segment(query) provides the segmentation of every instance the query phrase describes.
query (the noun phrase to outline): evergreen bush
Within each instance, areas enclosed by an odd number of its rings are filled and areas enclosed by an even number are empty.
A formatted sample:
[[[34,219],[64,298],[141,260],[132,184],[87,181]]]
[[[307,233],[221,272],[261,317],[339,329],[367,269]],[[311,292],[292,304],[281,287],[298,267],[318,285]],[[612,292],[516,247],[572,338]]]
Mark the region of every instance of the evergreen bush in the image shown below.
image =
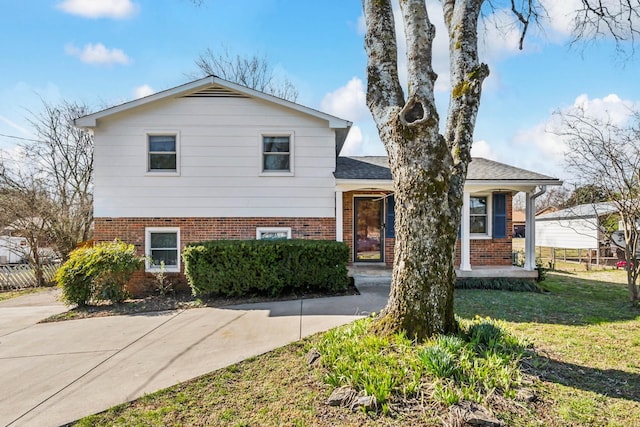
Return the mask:
[[[348,285],[347,267],[349,252],[348,246],[342,242],[309,240],[220,240],[189,244],[183,252],[185,273],[194,295],[218,295],[232,297],[251,295],[267,295],[274,296],[290,293],[315,291],[334,292],[346,289]]]

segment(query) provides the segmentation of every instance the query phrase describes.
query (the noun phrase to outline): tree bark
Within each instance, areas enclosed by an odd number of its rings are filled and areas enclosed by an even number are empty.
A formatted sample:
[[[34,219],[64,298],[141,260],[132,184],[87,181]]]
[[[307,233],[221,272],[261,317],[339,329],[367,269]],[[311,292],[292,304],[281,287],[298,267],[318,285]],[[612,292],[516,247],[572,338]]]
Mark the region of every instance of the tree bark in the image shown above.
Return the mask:
[[[463,191],[482,82],[488,74],[488,67],[477,62],[477,19],[482,1],[444,1],[443,5],[450,38],[451,56],[452,93],[446,136],[439,134],[439,116],[435,106],[434,83],[437,77],[432,68],[432,43],[436,31],[429,19],[424,0],[399,0],[407,43],[408,75],[408,95],[406,101],[398,79],[397,66],[397,53],[393,14],[390,0],[363,0],[367,29],[365,44],[368,56],[368,82],[367,101],[388,154],[395,192],[395,254],[391,289],[388,304],[373,326],[375,333],[386,334],[402,330],[420,340],[435,334],[457,331],[453,307],[455,245],[459,227]]]

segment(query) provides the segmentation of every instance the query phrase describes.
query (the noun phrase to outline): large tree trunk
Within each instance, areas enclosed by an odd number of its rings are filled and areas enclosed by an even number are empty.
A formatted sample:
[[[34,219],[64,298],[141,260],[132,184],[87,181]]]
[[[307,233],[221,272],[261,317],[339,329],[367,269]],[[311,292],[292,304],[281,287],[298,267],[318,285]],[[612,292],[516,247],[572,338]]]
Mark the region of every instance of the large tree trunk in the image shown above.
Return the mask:
[[[488,68],[477,61],[477,20],[482,0],[442,1],[450,38],[452,91],[446,137],[439,133],[439,117],[435,107],[434,90],[435,74],[431,68],[432,46],[435,30],[429,19],[424,0],[400,0],[407,45],[409,94],[406,101],[398,79],[397,54],[393,15],[390,0],[363,0],[367,29],[365,43],[369,60],[367,69],[368,83],[367,101],[388,154],[395,190],[396,237],[393,278],[388,305],[373,327],[377,333],[385,334],[403,330],[410,336],[420,339],[436,334],[453,332],[457,329],[453,307],[455,245],[460,221],[463,191],[482,82],[488,74]]]

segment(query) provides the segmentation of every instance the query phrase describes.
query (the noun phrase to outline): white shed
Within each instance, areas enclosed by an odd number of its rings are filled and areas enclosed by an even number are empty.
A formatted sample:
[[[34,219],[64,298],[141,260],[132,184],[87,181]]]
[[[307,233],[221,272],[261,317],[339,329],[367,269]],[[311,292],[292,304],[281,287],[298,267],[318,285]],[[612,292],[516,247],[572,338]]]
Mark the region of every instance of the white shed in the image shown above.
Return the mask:
[[[610,203],[598,203],[596,204],[585,204],[576,206],[542,215],[536,217],[536,245],[544,247],[576,249],[597,249],[602,238],[600,224],[603,217],[617,212],[616,207]]]
[[[0,264],[14,264],[23,262],[25,253],[28,248],[27,244],[27,240],[23,237],[0,236]]]

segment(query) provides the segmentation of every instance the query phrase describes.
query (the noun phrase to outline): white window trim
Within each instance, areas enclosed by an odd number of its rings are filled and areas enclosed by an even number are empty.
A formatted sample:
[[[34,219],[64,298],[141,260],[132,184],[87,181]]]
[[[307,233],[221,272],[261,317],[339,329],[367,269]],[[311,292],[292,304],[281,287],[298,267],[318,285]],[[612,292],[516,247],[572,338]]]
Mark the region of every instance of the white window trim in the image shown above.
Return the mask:
[[[493,218],[492,207],[493,204],[492,199],[492,193],[472,193],[469,198],[480,197],[487,197],[487,233],[470,233],[470,240],[488,240],[492,239],[492,216]]]
[[[156,272],[160,271],[160,267],[151,264],[151,254],[150,237],[151,233],[171,233],[175,232],[177,235],[177,266],[165,266],[165,272],[180,272],[181,266],[181,250],[180,227],[147,227],[145,230],[145,272]]]
[[[283,130],[279,129],[271,131],[267,130],[259,132],[259,148],[258,176],[295,176],[295,133],[291,130]],[[263,160],[264,152],[263,137],[289,137],[289,171],[266,171],[263,169],[264,159]]]
[[[262,233],[271,233],[286,232],[287,234],[287,239],[291,239],[292,231],[291,232],[291,227],[257,227],[256,230],[256,240],[261,240],[261,237]]]
[[[173,129],[161,129],[155,130],[151,130],[145,131],[145,167],[146,169],[145,176],[164,177],[171,177],[180,176],[180,166],[181,162],[180,147],[181,146],[180,139],[180,131]],[[150,170],[149,159],[149,136],[175,136],[176,142],[176,170],[172,171]]]

